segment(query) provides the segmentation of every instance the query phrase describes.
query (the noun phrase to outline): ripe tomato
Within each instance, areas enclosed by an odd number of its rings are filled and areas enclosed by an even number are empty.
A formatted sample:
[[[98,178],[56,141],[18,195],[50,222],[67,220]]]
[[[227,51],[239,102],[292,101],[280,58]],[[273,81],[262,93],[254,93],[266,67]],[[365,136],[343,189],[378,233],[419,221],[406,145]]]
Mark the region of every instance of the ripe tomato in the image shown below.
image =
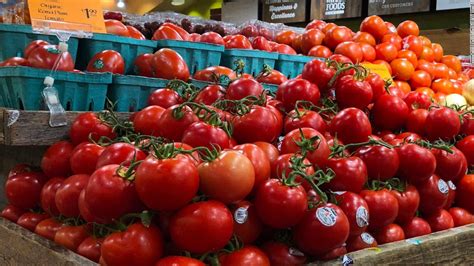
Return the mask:
[[[220,202],[211,200],[202,202],[193,203],[181,209],[171,218],[169,226],[170,235],[173,242],[177,247],[195,253],[202,254],[208,252],[219,250],[225,246],[231,238],[233,231],[233,221],[231,212],[227,209],[225,205]]]
[[[225,91],[223,87],[219,85],[215,84],[214,85],[210,85],[203,88],[198,94],[194,100],[194,102],[203,104],[207,105],[211,105],[215,103],[216,101],[221,99],[224,98],[224,93]]]
[[[242,116],[237,117],[233,122],[233,136],[238,143],[248,143],[262,141],[271,143],[277,139],[281,133],[283,120],[280,121],[271,107],[255,106],[251,108],[250,112]]]
[[[18,219],[25,213],[26,213],[26,210],[16,207],[12,205],[8,205],[1,211],[0,216],[11,221],[12,222],[17,223]]]
[[[421,236],[431,234],[432,232],[430,225],[427,221],[422,218],[418,217],[413,217],[410,221],[404,224],[403,227],[404,232],[407,239]]]
[[[112,233],[111,235],[107,236],[101,246],[101,259],[108,265],[153,265],[164,255],[164,243],[162,234],[156,226],[152,225],[147,227],[140,223],[135,223],[127,227],[126,231]]]
[[[63,224],[58,221],[54,218],[47,218],[38,223],[34,231],[36,234],[41,236],[52,241],[53,241],[56,233],[60,228],[64,226]]]
[[[348,108],[339,112],[332,120],[329,128],[332,135],[335,136],[339,139],[345,144],[362,142],[367,141],[369,136],[372,134],[372,130],[370,122],[367,116],[364,112],[359,109],[355,108]]]
[[[377,243],[382,244],[384,244],[403,240],[405,239],[405,235],[403,229],[399,225],[395,224],[390,224],[383,227],[375,234],[375,238],[377,239]]]
[[[271,165],[269,160],[265,152],[258,146],[254,144],[246,143],[248,144],[239,145],[232,148],[236,150],[242,151],[245,156],[251,161],[255,172],[255,180],[253,190],[255,193],[259,186],[269,179],[271,174]]]
[[[242,35],[232,35],[226,42],[224,38],[225,44],[225,48],[228,49],[252,49],[252,45],[248,38]]]
[[[85,143],[79,145],[74,149],[72,154],[70,158],[71,169],[74,174],[85,174],[90,175],[95,171],[98,159],[102,153],[106,149],[103,147],[93,143],[89,143],[85,142]]]
[[[81,174],[77,174],[79,175],[74,175],[64,180],[60,186],[57,190],[55,196],[55,203],[60,214],[66,217],[78,217],[80,214],[78,203],[80,193],[84,189],[87,184],[89,180],[89,175]]]
[[[225,266],[237,266],[241,265],[258,266],[270,266],[270,260],[264,252],[258,248],[254,246],[246,246],[239,250],[233,252],[229,254],[222,255],[219,259],[220,265]]]
[[[376,45],[376,41],[375,39],[370,33],[359,31],[354,36],[352,40],[355,42],[361,43],[365,43],[371,45],[369,46],[374,46]]]
[[[62,71],[74,71],[74,62],[72,57],[69,52],[64,52],[59,51],[57,45],[39,45],[30,51],[27,58],[28,65],[35,68],[52,69],[55,65],[56,61],[58,61],[57,70]]]
[[[399,97],[387,94],[380,97],[375,103],[371,111],[373,119],[373,124],[378,128],[382,130],[396,130],[400,128],[404,125],[406,120],[409,113],[409,109],[405,102]]]
[[[229,137],[225,130],[217,126],[211,125],[207,123],[203,122],[195,122],[188,127],[183,133],[182,142],[189,145],[193,147],[204,147],[212,149],[217,147],[221,149],[225,149],[229,148]]]
[[[453,204],[456,196],[456,192],[457,188],[453,182],[452,181],[448,181],[447,183],[449,188],[448,197],[448,198],[445,205],[442,207],[445,209],[449,209]]]
[[[146,155],[145,153],[133,145],[131,144],[118,142],[113,144],[109,146],[102,152],[97,161],[96,169],[100,168],[104,166],[115,164],[122,164],[126,166],[130,165],[134,161],[139,161],[145,159]]]
[[[433,175],[436,168],[436,161],[435,157],[431,151],[425,148],[419,146],[415,144],[405,144],[400,147],[396,148],[400,159],[399,176],[403,178],[409,182],[415,184],[421,183],[427,181]],[[425,167],[419,167],[419,165],[423,165]]]
[[[398,215],[395,221],[400,224],[404,224],[412,220],[415,215],[420,203],[420,196],[415,186],[407,184],[403,192],[396,190],[389,191],[396,197],[398,201],[399,209]]]
[[[442,46],[440,44],[436,43],[432,43],[431,47],[434,53],[436,63],[437,62],[441,62],[444,55],[444,51]]]
[[[441,63],[434,63],[434,78],[437,79],[448,79],[450,78],[449,69],[445,64]]]
[[[380,60],[383,60],[389,62],[397,58],[398,52],[398,51],[395,45],[391,43],[387,42],[379,44],[375,47],[376,53],[376,58]]]
[[[376,51],[374,47],[366,43],[362,43],[358,44],[360,45],[363,55],[363,61],[369,62],[373,62],[376,58]]]
[[[307,260],[306,256],[300,251],[294,248],[290,247],[284,243],[280,242],[271,241],[263,244],[261,247],[268,257],[270,261],[271,265],[278,266],[297,266],[305,264]]]
[[[245,245],[253,243],[259,237],[261,233],[263,228],[262,223],[259,218],[256,210],[253,204],[247,201],[241,201],[231,206],[231,211],[233,214],[234,224],[234,233]]]
[[[333,50],[341,43],[348,41],[351,41],[353,37],[353,32],[348,28],[344,26],[336,26],[336,27],[332,29],[327,32],[324,38],[324,44],[329,48]]]
[[[194,74],[193,78],[197,80],[208,81],[212,82],[217,80],[213,79],[217,76],[218,77],[223,75],[228,76],[230,80],[232,80],[236,78],[236,74],[232,69],[222,66],[212,66],[205,69],[198,71]]]
[[[374,248],[378,246],[378,244],[374,237],[370,234],[366,232],[363,232],[363,233],[355,237],[349,238],[350,239],[346,242],[347,244],[347,250],[348,252],[352,252],[368,248]]]
[[[450,147],[452,153],[445,151],[437,149],[433,149],[432,151],[436,158],[436,169],[435,173],[441,178],[447,181],[451,180],[456,183],[464,176],[467,170],[467,161],[465,156],[460,150],[455,147]]]
[[[357,79],[351,75],[347,75],[338,79],[335,84],[336,94],[336,99],[340,108],[342,109],[350,107],[354,107],[363,110],[372,102],[373,94],[372,88],[369,83],[363,80],[362,81]]]
[[[348,219],[342,210],[337,206],[331,203],[326,203],[307,211],[300,223],[293,229],[295,243],[298,248],[307,254],[315,256],[321,256],[342,245],[348,239],[350,228]],[[314,239],[319,239],[319,241],[314,241]]]
[[[432,214],[445,206],[446,202],[448,198],[449,188],[448,184],[442,179],[435,175],[434,175],[424,182],[420,182],[417,186],[420,196],[420,204],[419,209],[423,214],[428,215]]]
[[[419,34],[419,28],[417,24],[413,21],[409,20],[405,20],[398,25],[397,29],[397,33],[403,38],[410,35],[418,36]]]
[[[41,168],[48,177],[67,176],[71,175],[71,169],[69,161],[71,156],[73,152],[74,146],[70,142],[66,141],[59,141],[54,144],[48,148],[43,156],[41,163]]]
[[[388,225],[394,222],[398,215],[399,210],[398,201],[396,197],[387,189],[383,189],[377,191],[367,190],[363,190],[360,194],[367,204],[370,216],[369,223],[369,229],[378,229]]]
[[[28,173],[20,173],[13,176],[7,179],[5,186],[5,195],[9,203],[14,206],[18,208],[27,209],[31,209],[37,206],[40,201],[40,197],[43,185],[46,183],[47,179],[42,173],[32,172]]]
[[[378,16],[374,15],[372,16],[366,17],[362,22],[360,26],[360,31],[369,33],[377,39],[380,40],[384,35],[388,33],[389,30],[383,19]]]
[[[19,57],[14,57],[7,59],[4,61],[0,62],[0,67],[15,66],[29,66],[29,62],[25,58]]]
[[[283,139],[281,143],[281,150],[282,154],[295,153],[301,153],[303,148],[297,145],[302,142],[303,138],[307,140],[314,139],[314,141],[310,147],[304,147],[308,149],[305,157],[314,165],[320,168],[324,168],[326,165],[330,154],[330,150],[326,140],[323,135],[314,129],[310,128],[298,128],[300,129],[295,129],[288,133]]]
[[[384,35],[380,43],[384,43],[387,42],[394,44],[398,51],[402,49],[402,44],[403,40],[398,34],[394,33],[389,33],[385,35]]]
[[[177,40],[182,41],[183,39],[181,35],[172,27],[169,25],[161,25],[154,33],[152,39],[153,40]]]
[[[140,133],[144,135],[159,136],[160,127],[159,127],[157,122],[165,111],[163,107],[155,105],[147,107],[140,111],[136,113],[134,119],[133,118],[134,128],[135,132]]]
[[[457,227],[465,225],[472,224],[474,221],[474,217],[471,213],[466,210],[462,208],[456,207],[454,207],[449,209],[449,213],[450,213],[452,217],[454,222],[454,226]]]
[[[421,59],[425,60],[429,62],[433,62],[435,59],[434,51],[433,51],[431,47],[425,46],[423,46],[423,48],[422,52],[420,56],[420,60]]]
[[[415,90],[417,92],[419,92],[428,96],[429,98],[434,100],[435,94],[433,90],[429,88],[425,87],[420,87]]]
[[[271,52],[272,49],[270,45],[268,40],[264,37],[260,36],[256,37],[255,37],[252,42],[252,47],[255,49],[264,51]]]
[[[307,54],[309,56],[311,56],[323,58],[328,58],[333,54],[331,50],[325,46],[321,45],[316,45],[309,50]]]
[[[139,30],[132,26],[126,26],[127,29],[130,37],[135,39],[142,40],[146,40],[146,38]]]
[[[312,83],[317,85],[319,89],[323,92],[327,91],[329,82],[335,74],[336,72],[335,68],[330,65],[326,62],[321,61],[316,59],[305,64],[304,68],[302,72],[302,78],[311,82]]]
[[[271,167],[272,169],[274,165],[279,156],[279,151],[274,145],[267,142],[255,142],[254,144],[263,150],[270,162]]]
[[[461,62],[459,58],[453,55],[446,55],[442,57],[441,62],[443,64],[452,69],[457,73],[461,72],[462,71],[462,67]]]
[[[296,37],[296,33],[294,31],[288,30],[285,30],[281,31],[276,35],[275,40],[278,43],[282,44],[291,45],[293,41]]]
[[[322,44],[325,37],[324,33],[318,29],[309,29],[302,34],[301,47],[302,53],[306,54],[314,47]]]
[[[26,58],[27,59],[32,51],[39,47],[40,46],[49,45],[51,44],[46,41],[42,40],[35,40],[28,44],[24,50],[24,58]]]
[[[425,126],[427,136],[429,140],[436,140],[438,139],[449,140],[456,136],[460,132],[461,124],[459,117],[457,112],[449,108],[445,107],[435,108],[430,111],[426,120]]]
[[[240,78],[230,83],[226,91],[226,98],[232,100],[240,100],[248,96],[260,96],[264,92],[264,88],[259,82],[252,78]]]
[[[116,74],[125,74],[125,62],[121,54],[113,50],[105,50],[98,53],[93,56],[93,57],[89,62],[86,70],[89,72],[110,72]]]
[[[155,265],[156,266],[168,266],[172,265],[195,266],[205,266],[206,264],[199,260],[187,257],[181,256],[169,256],[159,260]]]
[[[83,240],[83,242],[78,246],[77,251],[78,254],[87,258],[97,263],[98,263],[101,255],[101,246],[103,242],[104,238],[97,238],[93,236],[90,236]]]
[[[422,70],[418,70],[414,72],[411,77],[410,80],[411,87],[415,89],[421,87],[431,87],[431,77],[429,73],[425,71]]]
[[[186,81],[190,78],[189,68],[183,58],[175,51],[171,49],[166,48],[162,48],[155,53],[151,61],[153,72],[156,78],[171,79],[178,79]]]
[[[273,228],[282,229],[294,226],[299,223],[305,214],[307,209],[307,196],[305,190],[301,185],[291,186],[278,179],[270,179],[260,186],[256,194],[254,202],[257,213],[261,221],[265,224]]]
[[[423,70],[429,73],[432,79],[436,78],[435,77],[435,67],[434,63],[432,63],[422,59],[421,58],[418,62],[417,70]]]
[[[18,219],[16,223],[20,226],[32,232],[34,232],[37,225],[38,224],[42,221],[49,218],[50,217],[47,213],[42,213],[24,212]]]
[[[334,193],[338,206],[340,207],[347,217],[350,225],[350,236],[358,236],[363,233],[366,229],[369,223],[369,219],[368,206],[364,199],[356,193],[350,192],[344,192],[340,193]]]
[[[74,121],[69,132],[69,136],[73,144],[77,145],[83,142],[87,142],[90,138],[95,141],[97,141],[102,137],[106,137],[112,139],[116,138],[116,135],[113,131],[112,127],[108,125],[105,121],[101,120],[95,113],[90,112],[86,112],[77,116]]]
[[[407,105],[409,108],[410,112],[417,109],[428,109],[432,103],[430,98],[425,94],[416,91],[412,91],[405,95],[404,100]]]
[[[328,32],[338,26],[334,23],[326,23],[323,29],[322,28],[323,33],[327,34]]]
[[[72,251],[76,252],[80,244],[90,235],[85,224],[80,226],[64,226],[59,229],[56,233],[54,237],[54,242]]]
[[[129,168],[114,164],[101,167],[91,175],[88,183],[84,189],[85,206],[90,212],[94,218],[95,221],[101,223],[108,223],[121,217],[122,215],[139,210],[140,204],[134,183],[122,177]]]
[[[215,44],[219,45],[223,45],[225,44],[223,39],[221,35],[219,33],[213,32],[205,32],[207,33],[203,33],[200,38],[200,42]]]
[[[284,133],[288,133],[295,129],[309,127],[307,128],[312,128],[324,134],[327,130],[327,125],[319,113],[310,110],[300,109],[296,110],[296,109],[286,115],[284,123]]]
[[[367,169],[368,179],[373,180],[379,180],[384,181],[390,178],[394,177],[398,170],[399,166],[399,158],[397,153],[394,149],[390,149],[386,147],[379,145],[370,146],[362,147],[357,150],[355,155],[359,157],[364,163]]]
[[[406,81],[410,80],[415,70],[415,69],[411,62],[407,59],[401,58],[397,58],[399,59],[394,59],[391,63],[392,73],[393,71],[393,76],[399,80]]]
[[[171,89],[163,88],[165,89],[158,89],[151,93],[149,97],[148,98],[148,105],[154,105],[159,106],[166,109],[174,105],[179,104],[183,102],[183,100],[177,92]]]
[[[413,51],[419,58],[423,51],[423,44],[422,40],[418,37],[413,35],[410,35],[403,38],[403,49],[407,49]]]
[[[416,55],[413,51],[409,50],[400,50],[397,55],[397,58],[404,58],[408,60],[413,66],[415,68],[417,68],[418,64],[418,59]],[[431,77],[430,78],[431,80]]]
[[[274,52],[284,54],[296,55],[297,53],[291,46],[284,44],[277,44],[272,47],[272,52]]]
[[[130,37],[129,31],[127,28],[121,21],[113,19],[106,19],[105,21],[106,31],[108,34],[112,34],[125,37]]]
[[[358,157],[350,157],[346,158],[330,158],[327,162],[326,167],[331,169],[335,172],[335,176],[328,184],[324,185],[332,191],[348,191],[358,193],[363,189],[364,185],[367,181],[367,169],[363,161]]]
[[[302,79],[290,79],[290,80],[283,82],[278,88],[276,99],[281,101],[284,106],[286,111],[290,111],[294,109],[296,102],[301,100],[308,101],[316,105],[319,101],[320,97],[320,92],[316,84],[312,84],[312,83],[306,80]]]
[[[307,30],[315,28],[316,29],[323,30],[324,28],[327,24],[325,21],[316,19],[314,20],[313,20],[309,23],[306,25],[305,29]]]
[[[357,63],[361,62],[364,58],[364,53],[359,43],[358,43],[351,41],[344,41],[346,42],[339,43],[335,49],[335,53],[344,55],[351,59],[352,63]]]
[[[135,59],[134,64],[134,70],[135,74],[142,76],[149,77],[154,77],[153,69],[152,68],[151,61],[154,55],[149,53],[145,53],[145,54],[140,55]]]
[[[40,197],[40,203],[41,207],[44,211],[52,216],[57,216],[59,215],[59,211],[57,206],[55,202],[55,199],[56,193],[58,189],[62,184],[65,179],[63,178],[55,177],[50,179],[43,185],[43,186]]]
[[[436,232],[449,229],[454,227],[454,222],[453,218],[449,212],[446,210],[442,209],[437,211],[428,217],[426,219],[430,226],[433,232]]]
[[[279,85],[284,82],[288,80],[288,79],[285,75],[280,72],[276,70],[272,70],[269,74],[260,75],[257,77],[257,81],[261,83],[272,84]]]
[[[474,212],[474,201],[472,201],[472,198],[474,194],[474,175],[465,175],[458,183],[457,185],[456,202],[458,206],[463,208],[472,213]]]

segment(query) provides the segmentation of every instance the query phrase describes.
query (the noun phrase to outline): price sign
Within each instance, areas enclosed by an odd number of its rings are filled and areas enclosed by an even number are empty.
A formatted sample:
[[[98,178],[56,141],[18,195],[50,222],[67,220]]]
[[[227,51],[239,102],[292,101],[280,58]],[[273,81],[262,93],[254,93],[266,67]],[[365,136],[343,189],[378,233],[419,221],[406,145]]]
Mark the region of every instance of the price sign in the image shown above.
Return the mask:
[[[72,31],[79,31],[101,33],[106,33],[105,23],[104,23],[102,6],[100,1],[94,0],[28,0],[28,4],[33,28],[47,28],[55,30]]]
[[[361,65],[366,68],[369,72],[377,74],[384,80],[388,80],[392,81],[392,78],[390,73],[386,66],[382,64],[363,63]]]

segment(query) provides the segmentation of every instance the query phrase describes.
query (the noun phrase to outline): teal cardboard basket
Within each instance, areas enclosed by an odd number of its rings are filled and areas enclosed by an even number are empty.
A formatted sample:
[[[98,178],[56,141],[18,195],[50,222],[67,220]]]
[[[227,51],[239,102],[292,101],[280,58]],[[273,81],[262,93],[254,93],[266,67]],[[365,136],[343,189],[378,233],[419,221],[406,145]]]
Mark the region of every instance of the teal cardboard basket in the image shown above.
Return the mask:
[[[105,105],[108,85],[112,82],[112,75],[107,73],[84,73],[86,74],[57,71],[54,76],[55,80],[54,86],[58,92],[60,101],[66,111],[99,111],[104,109]],[[2,106],[5,107],[23,110],[45,110],[45,105],[42,96],[42,92],[45,87],[43,84],[45,77],[51,74],[50,70],[32,68],[28,67],[0,67],[0,96],[3,100]]]
[[[147,106],[149,96],[155,89],[165,88],[170,80],[155,78],[151,78],[139,76],[132,76],[114,75],[112,84],[109,89],[108,97],[115,105],[115,110],[121,112],[132,112],[141,110]]]
[[[275,69],[279,71],[289,78],[294,78],[301,74],[303,70],[305,64],[308,62],[318,58],[308,56],[298,55],[279,54],[279,57],[275,65]]]
[[[156,42],[148,40],[141,40],[109,34],[94,34],[93,38],[89,39],[81,39],[79,43],[77,66],[78,69],[84,70],[94,55],[105,50],[114,50],[120,53],[124,59],[125,63],[125,74],[134,74],[134,62],[137,56],[146,53],[153,53],[156,47]]]
[[[274,93],[276,93],[276,92],[278,89],[279,85],[264,83],[262,83],[262,85],[264,88],[265,89]]]
[[[215,66],[219,65],[221,60],[221,56],[224,51],[224,46],[220,45],[205,43],[184,41],[172,40],[158,40],[157,44],[158,49],[165,48],[169,48],[174,50],[180,54],[186,62],[188,66],[190,73],[193,74],[197,71],[211,66]]]
[[[278,53],[267,52],[263,51],[256,50],[242,49],[226,49],[223,54],[221,61],[221,65],[234,69],[235,67],[234,63],[239,60],[243,61],[245,65],[244,68],[244,72],[250,74],[254,76],[258,75],[262,70],[265,64],[274,69],[276,61],[278,58]]]
[[[52,44],[58,44],[59,42],[58,38],[54,35],[48,35],[33,33],[31,25],[4,24],[0,24],[0,61],[3,61],[9,58],[18,56],[23,57],[24,56],[23,52],[26,47],[33,41],[38,40],[44,40]],[[68,49],[73,59],[76,60],[79,39],[75,38],[70,38],[68,42]]]

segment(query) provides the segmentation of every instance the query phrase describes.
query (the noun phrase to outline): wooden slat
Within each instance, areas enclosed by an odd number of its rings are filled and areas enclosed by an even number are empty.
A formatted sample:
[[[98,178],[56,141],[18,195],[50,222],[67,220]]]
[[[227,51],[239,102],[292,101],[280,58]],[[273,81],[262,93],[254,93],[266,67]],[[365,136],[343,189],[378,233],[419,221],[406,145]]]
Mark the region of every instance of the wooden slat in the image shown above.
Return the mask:
[[[380,246],[379,249],[375,249],[363,250],[347,254],[352,260],[355,265],[406,264],[404,265],[425,264],[474,265],[474,238],[474,224],[471,225],[455,228],[408,240],[396,242]],[[341,265],[342,259],[338,259],[324,263],[315,263],[311,265]]]
[[[19,226],[7,220],[0,218],[0,265],[86,265],[98,265],[84,257],[78,255],[57,245],[55,243],[26,230]]]
[[[444,54],[463,55],[470,55],[469,45],[470,41],[469,33],[469,29],[455,29],[451,30],[441,29],[436,30],[421,30],[420,35],[423,35],[429,38],[432,42],[439,43],[443,46]]]
[[[0,144],[18,146],[33,146],[50,145],[55,142],[61,140],[66,139],[69,131],[70,125],[81,112],[66,112],[68,125],[63,127],[49,127],[49,112],[45,111],[24,111],[0,109],[0,120],[1,124],[0,133]],[[124,118],[129,117],[130,113],[118,113],[119,117]]]

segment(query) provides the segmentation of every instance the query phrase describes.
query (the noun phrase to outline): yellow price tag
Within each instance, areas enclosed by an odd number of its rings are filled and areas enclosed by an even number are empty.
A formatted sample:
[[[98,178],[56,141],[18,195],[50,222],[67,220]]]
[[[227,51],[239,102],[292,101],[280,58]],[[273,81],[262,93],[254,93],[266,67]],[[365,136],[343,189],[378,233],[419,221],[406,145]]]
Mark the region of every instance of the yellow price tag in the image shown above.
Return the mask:
[[[376,73],[376,74],[380,75],[383,80],[387,80],[392,81],[392,77],[389,71],[385,65],[383,64],[382,64],[363,63],[361,65],[366,68],[366,69],[372,73]]]
[[[101,33],[106,33],[106,29],[103,16],[101,1],[93,0],[28,0],[28,4],[33,28],[43,28],[47,27],[51,29],[70,31],[79,31]]]

